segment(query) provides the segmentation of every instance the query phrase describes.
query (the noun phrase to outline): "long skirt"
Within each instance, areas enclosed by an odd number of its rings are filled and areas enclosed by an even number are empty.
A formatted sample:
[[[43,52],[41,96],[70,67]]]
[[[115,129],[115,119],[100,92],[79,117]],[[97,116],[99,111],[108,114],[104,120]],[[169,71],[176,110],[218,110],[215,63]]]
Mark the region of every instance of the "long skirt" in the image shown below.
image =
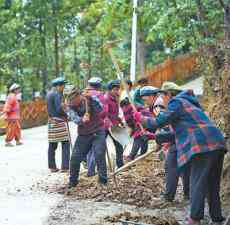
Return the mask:
[[[69,136],[66,122],[60,118],[53,117],[48,120],[48,141],[52,143],[55,142],[60,142],[69,141]]]
[[[6,138],[5,140],[6,142],[10,142],[15,139],[16,141],[20,141],[21,137],[21,128],[20,121],[18,120],[7,120],[6,134]]]

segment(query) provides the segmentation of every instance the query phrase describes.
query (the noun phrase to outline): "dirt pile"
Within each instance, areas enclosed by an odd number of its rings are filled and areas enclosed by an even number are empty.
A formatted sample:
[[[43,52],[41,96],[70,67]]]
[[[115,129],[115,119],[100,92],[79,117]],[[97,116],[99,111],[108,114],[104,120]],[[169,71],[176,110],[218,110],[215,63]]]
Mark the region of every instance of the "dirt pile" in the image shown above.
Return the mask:
[[[84,177],[81,178],[78,186],[71,195],[78,199],[94,199],[97,201],[111,200],[111,201],[124,203],[138,206],[139,207],[154,207],[156,204],[156,199],[159,198],[160,194],[163,190],[163,184],[164,172],[162,163],[157,159],[151,155],[147,159],[140,162],[135,165],[128,170],[121,173],[116,176],[117,187],[112,176],[109,180],[109,184],[105,187],[103,187],[97,183],[97,176],[92,178]]]
[[[151,216],[140,214],[141,213],[136,214],[128,212],[125,212],[109,217],[104,218],[104,220],[112,223],[120,222],[125,221],[131,221],[137,223],[141,223],[159,225],[179,225],[179,224],[176,219],[172,216],[169,215],[160,217]]]
[[[144,160],[140,161],[136,165],[125,171],[117,175],[116,178],[117,186],[115,183],[113,177],[110,178],[107,186],[102,186],[98,184],[97,180],[97,176],[88,178],[84,175],[82,175],[79,183],[75,189],[68,193],[69,197],[76,199],[91,199],[95,201],[109,201],[123,203],[133,205],[140,207],[153,208],[164,208],[170,205],[177,204],[179,205],[178,202],[174,203],[165,203],[161,198],[161,194],[164,189],[164,168],[163,163],[158,158],[158,153],[153,153]],[[67,193],[65,187],[60,188],[60,186],[52,187],[51,185],[48,191],[54,193],[58,192],[61,194]],[[183,190],[179,190],[180,194]]]

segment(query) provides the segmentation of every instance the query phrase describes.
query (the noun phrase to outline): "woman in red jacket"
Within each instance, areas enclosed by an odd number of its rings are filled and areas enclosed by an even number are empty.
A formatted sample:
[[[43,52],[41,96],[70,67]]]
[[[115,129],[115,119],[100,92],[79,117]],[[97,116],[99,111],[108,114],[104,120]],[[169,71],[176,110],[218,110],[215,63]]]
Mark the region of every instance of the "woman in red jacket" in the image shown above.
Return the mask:
[[[14,84],[10,86],[9,91],[10,92],[8,96],[7,97],[6,102],[4,106],[3,112],[4,112],[7,123],[7,129],[6,133],[5,146],[10,147],[11,147],[14,145],[10,142],[15,139],[16,143],[16,145],[20,145],[23,143],[19,140],[21,139],[21,134],[20,115],[20,109],[19,102],[17,96],[20,92],[20,87],[18,84],[14,83]]]

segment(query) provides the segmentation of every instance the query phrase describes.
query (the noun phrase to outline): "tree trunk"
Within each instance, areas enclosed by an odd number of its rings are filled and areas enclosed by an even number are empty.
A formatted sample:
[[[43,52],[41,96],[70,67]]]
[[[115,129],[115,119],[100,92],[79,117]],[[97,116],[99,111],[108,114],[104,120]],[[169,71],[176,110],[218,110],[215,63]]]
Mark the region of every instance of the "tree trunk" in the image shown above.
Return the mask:
[[[196,4],[197,4],[198,11],[197,15],[201,23],[204,23],[206,20],[205,14],[205,10],[203,5],[202,0],[196,0]],[[203,31],[202,30],[203,35],[205,38],[209,36],[209,32],[207,26],[205,25],[201,27],[203,28],[202,29]]]
[[[65,70],[65,45],[61,47],[60,51],[61,57],[60,61],[61,67],[61,71],[64,72]]]
[[[52,15],[53,13],[54,23],[54,50],[55,66],[55,77],[58,77],[59,75],[60,70],[59,65],[59,37],[58,30],[57,13],[56,6],[53,6],[53,11]]]
[[[103,76],[104,72],[103,74],[104,70],[103,72],[104,68],[103,62],[104,60],[104,51],[102,47],[100,47],[100,72],[102,74],[100,74],[102,78]],[[101,46],[105,45],[104,44],[104,41],[102,37],[101,39]]]
[[[74,70],[76,75],[77,81],[77,85],[79,88],[80,84],[80,72],[79,65],[79,61],[77,57],[77,45],[75,40],[74,45],[74,53],[73,51],[74,55],[73,57],[74,59],[74,63],[73,61],[74,65]]]
[[[86,80],[86,84],[87,82],[87,80],[91,78],[92,73],[91,66],[91,62],[92,56],[91,58],[92,51],[91,53],[92,48],[91,50],[92,46],[91,39],[89,38],[87,46],[88,46],[88,79]]]
[[[42,96],[44,97],[46,96],[48,81],[47,61],[47,54],[46,37],[46,32],[44,24],[42,23],[42,19],[40,18],[39,26],[40,40],[42,49],[41,53],[42,59],[42,67],[41,71],[42,75]]]
[[[142,15],[138,15],[138,21],[137,38],[137,68],[139,69],[141,77],[144,77],[145,75],[145,56],[146,52],[145,37],[142,27],[144,27],[144,24],[142,24],[142,21],[140,17]],[[138,3],[138,7],[140,7],[144,4],[144,0],[139,0]]]
[[[144,36],[143,32],[139,31],[137,33],[137,64],[140,71],[141,78],[142,77],[146,76],[145,75],[145,54],[146,50],[145,47]]]
[[[55,62],[55,76],[58,77],[60,71],[59,70],[59,43],[58,28],[56,23],[54,26],[54,46]]]
[[[224,11],[224,26],[225,40],[224,44],[226,49],[229,49],[230,45],[230,4],[225,4],[224,0],[219,0],[220,5],[223,7]],[[229,55],[227,56],[229,57]],[[229,60],[229,58],[227,59]]]
[[[224,9],[224,27],[225,31],[224,29],[225,35],[225,41],[228,47],[229,47],[230,41],[230,5],[226,5]]]

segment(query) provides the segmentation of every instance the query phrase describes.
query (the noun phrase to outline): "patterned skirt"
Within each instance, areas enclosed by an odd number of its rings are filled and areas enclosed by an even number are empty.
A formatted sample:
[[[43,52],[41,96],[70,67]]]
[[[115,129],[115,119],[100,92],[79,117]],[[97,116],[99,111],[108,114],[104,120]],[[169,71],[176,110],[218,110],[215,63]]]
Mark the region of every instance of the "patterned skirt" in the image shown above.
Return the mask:
[[[58,142],[69,141],[69,136],[66,122],[60,118],[52,117],[54,118],[49,118],[48,123],[48,141],[51,142]]]

